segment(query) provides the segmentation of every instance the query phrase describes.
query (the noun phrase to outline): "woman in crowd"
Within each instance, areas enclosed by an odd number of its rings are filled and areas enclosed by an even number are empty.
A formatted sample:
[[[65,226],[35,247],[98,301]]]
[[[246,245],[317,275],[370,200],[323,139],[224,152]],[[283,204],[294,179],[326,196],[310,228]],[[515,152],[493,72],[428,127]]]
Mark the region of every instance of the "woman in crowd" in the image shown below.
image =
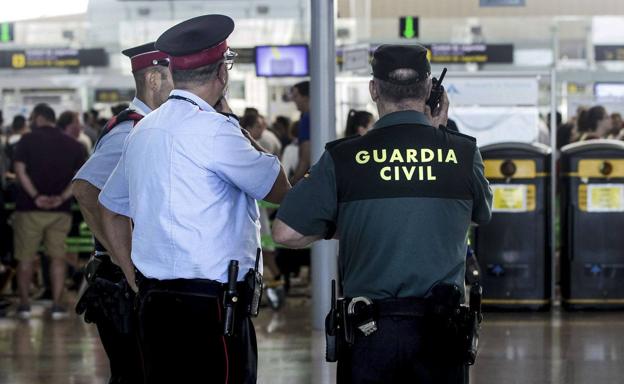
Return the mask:
[[[345,133],[345,137],[351,137],[349,136],[359,135],[361,136],[367,133],[367,132],[372,126],[374,122],[374,119],[372,114],[366,111],[359,111],[351,109],[348,114]]]
[[[578,118],[578,134],[579,136],[577,141],[582,141],[605,138],[611,129],[612,127],[612,120],[603,106],[595,106],[589,109],[581,111],[581,112]]]

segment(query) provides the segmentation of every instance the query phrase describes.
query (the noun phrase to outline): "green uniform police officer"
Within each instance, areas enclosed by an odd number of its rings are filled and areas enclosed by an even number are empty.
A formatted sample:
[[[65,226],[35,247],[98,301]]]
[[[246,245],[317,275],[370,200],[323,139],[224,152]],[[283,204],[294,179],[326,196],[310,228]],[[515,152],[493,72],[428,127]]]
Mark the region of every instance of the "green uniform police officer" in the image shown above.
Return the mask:
[[[426,299],[437,285],[455,286],[463,296],[466,249],[466,234],[471,223],[483,224],[490,220],[492,193],[483,172],[483,163],[474,138],[446,130],[448,103],[445,93],[433,116],[426,104],[432,85],[426,49],[417,45],[407,46],[383,45],[375,51],[372,63],[374,77],[369,86],[371,97],[377,105],[380,119],[367,135],[339,140],[328,144],[325,152],[306,177],[291,190],[280,207],[273,229],[274,240],[287,246],[302,247],[322,238],[340,238],[339,270],[347,311],[355,319],[348,348],[341,350],[338,364],[339,382],[350,383],[465,383],[468,371],[463,361],[452,358],[456,351],[435,341],[427,341]]]

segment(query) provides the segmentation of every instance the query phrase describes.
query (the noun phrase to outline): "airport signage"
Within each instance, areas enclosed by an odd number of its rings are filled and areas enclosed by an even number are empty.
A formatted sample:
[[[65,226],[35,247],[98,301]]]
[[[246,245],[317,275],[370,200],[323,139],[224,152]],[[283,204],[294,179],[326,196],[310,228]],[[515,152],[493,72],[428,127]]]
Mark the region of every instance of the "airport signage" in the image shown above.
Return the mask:
[[[109,103],[128,102],[132,101],[135,95],[135,90],[130,88],[126,89],[96,89],[94,97],[95,102],[104,103]]]
[[[0,50],[0,69],[37,69],[60,68],[75,68],[95,66],[96,67],[108,66],[108,55],[105,50],[101,48],[89,49],[50,48],[42,49],[2,50]]]
[[[337,56],[339,58],[338,63],[342,71],[352,71],[365,70],[370,68],[370,58],[371,60],[370,48],[367,46],[353,46],[351,47],[346,47],[343,51],[338,53]]]
[[[512,44],[434,44],[426,46],[430,52],[430,59],[431,63],[445,64],[460,63],[502,63],[513,64],[513,59],[514,48]]]
[[[399,28],[399,37],[405,39],[413,39],[418,38],[419,32],[419,21],[418,17],[412,16],[400,17]]]
[[[483,106],[537,106],[539,99],[539,84],[535,77],[454,77],[450,74],[444,81],[444,85],[453,106],[472,106],[476,104]]]
[[[594,47],[595,57],[595,61],[624,61],[624,45],[597,45]]]
[[[2,22],[4,23],[0,23],[0,43],[14,42],[14,23],[6,22]]]

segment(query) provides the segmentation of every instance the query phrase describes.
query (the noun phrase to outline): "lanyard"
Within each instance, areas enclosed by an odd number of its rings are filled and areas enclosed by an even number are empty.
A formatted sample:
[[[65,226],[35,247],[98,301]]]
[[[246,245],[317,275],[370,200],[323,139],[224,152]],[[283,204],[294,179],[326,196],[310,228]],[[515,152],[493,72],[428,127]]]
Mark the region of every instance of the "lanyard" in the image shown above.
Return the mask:
[[[173,99],[185,101],[191,103],[191,104],[196,106],[201,110],[202,110],[201,106],[200,106],[193,100],[183,96],[177,95],[171,95],[167,98],[169,99]],[[234,115],[236,114],[221,112],[217,112],[227,117],[228,117],[235,119],[238,123],[239,119],[238,116]],[[221,99],[219,99],[220,103]]]
[[[185,101],[191,103],[191,104],[197,106],[201,111],[201,107],[193,100],[189,98],[183,96],[177,95],[171,95],[167,98],[169,99],[173,99]]]

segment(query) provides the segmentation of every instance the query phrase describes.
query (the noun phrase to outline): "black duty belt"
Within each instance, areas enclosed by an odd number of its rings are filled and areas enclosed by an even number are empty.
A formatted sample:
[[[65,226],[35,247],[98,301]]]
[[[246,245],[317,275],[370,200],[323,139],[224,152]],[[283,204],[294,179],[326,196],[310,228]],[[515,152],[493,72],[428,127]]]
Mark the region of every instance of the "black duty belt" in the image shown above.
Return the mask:
[[[225,288],[224,284],[213,280],[203,279],[182,279],[160,280],[148,278],[141,276],[138,278],[139,286],[139,290],[146,293],[153,290],[162,291],[174,294],[180,294],[220,298]],[[244,284],[240,281],[237,285],[242,289]]]
[[[425,312],[425,300],[421,298],[391,298],[389,299],[374,300],[375,311],[376,311],[379,317],[396,316],[415,317],[424,316]]]
[[[372,309],[376,317],[402,316],[407,317],[417,317],[424,316],[426,307],[425,304],[425,298],[407,297],[405,298],[396,298],[376,299],[372,299]],[[351,298],[344,298],[347,305],[354,299]]]

